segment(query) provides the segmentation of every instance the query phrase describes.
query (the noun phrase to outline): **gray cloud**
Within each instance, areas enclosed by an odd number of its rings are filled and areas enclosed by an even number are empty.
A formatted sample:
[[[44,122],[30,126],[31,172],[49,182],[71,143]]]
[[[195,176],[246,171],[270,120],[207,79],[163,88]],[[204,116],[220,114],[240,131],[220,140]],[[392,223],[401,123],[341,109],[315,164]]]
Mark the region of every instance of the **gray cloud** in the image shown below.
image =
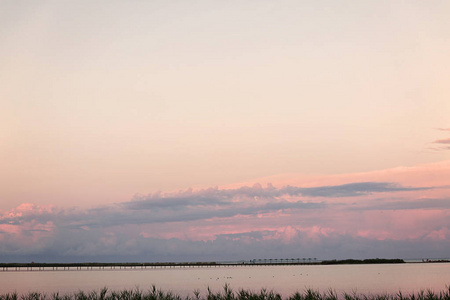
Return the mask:
[[[193,206],[205,206],[228,205],[232,204],[234,199],[253,199],[257,198],[270,199],[281,197],[284,195],[295,196],[318,197],[354,197],[373,193],[388,192],[413,191],[430,189],[433,187],[403,187],[393,183],[379,182],[359,182],[333,186],[325,186],[304,188],[302,187],[288,186],[277,189],[269,185],[266,189],[257,184],[252,187],[244,187],[236,189],[223,190],[213,189],[201,190],[197,192],[185,192],[175,196],[161,196],[161,194],[144,196],[137,196],[132,201],[119,204],[129,209],[139,210],[146,209],[155,210],[163,208],[178,208]]]
[[[450,199],[419,199],[421,200],[409,201],[401,201],[387,202],[383,203],[357,207],[351,209],[358,210],[401,210],[424,209],[450,209]]]
[[[446,257],[450,244],[449,239],[431,242],[425,238],[402,240],[377,240],[353,236],[346,234],[335,234],[330,236],[320,235],[314,240],[309,239],[308,234],[297,231],[289,244],[283,243],[278,239],[274,238],[278,232],[272,231],[253,231],[236,234],[223,234],[211,241],[194,241],[175,239],[146,238],[141,236],[131,238],[124,234],[116,234],[117,242],[113,244],[105,244],[101,242],[103,235],[98,229],[93,231],[81,233],[72,231],[63,232],[50,243],[43,247],[27,252],[19,247],[7,249],[5,244],[0,245],[0,259],[4,261],[29,261],[38,258],[45,262],[90,261],[106,262],[111,261],[211,261],[248,260],[262,258],[292,258],[315,257],[323,259],[370,258],[376,257],[391,258],[413,258],[422,257],[425,252],[430,257]],[[250,237],[251,243],[247,242]]]
[[[375,193],[426,190],[432,187],[403,187],[392,183],[378,182],[359,182],[333,186],[325,186],[304,188],[292,186],[276,188],[270,185],[264,188],[257,184],[252,187],[243,187],[235,189],[220,190],[216,188],[195,191],[189,190],[169,195],[156,194],[144,196],[136,196],[130,201],[83,211],[71,209],[48,212],[30,212],[11,217],[7,216],[0,218],[0,224],[21,225],[28,222],[36,222],[42,224],[53,222],[59,226],[74,229],[85,227],[106,227],[130,224],[146,224],[195,221],[214,218],[225,218],[239,215],[252,216],[263,213],[268,213],[286,210],[302,210],[321,209],[329,206],[324,202],[285,201],[282,196],[326,197],[330,198],[337,197],[355,197]]]
[[[255,203],[229,203],[218,207],[214,205],[207,206],[203,205],[196,206],[191,204],[183,207],[178,205],[174,208],[170,206],[163,208],[157,206],[157,210],[147,209],[143,209],[137,210],[135,206],[131,209],[123,209],[122,207],[108,208],[85,214],[73,215],[68,219],[73,220],[67,226],[71,228],[80,228],[85,226],[92,227],[105,227],[129,224],[146,224],[195,221],[214,218],[224,218],[233,217],[238,215],[245,216],[253,216],[258,214],[290,209],[318,209],[326,207],[326,203],[305,203],[301,201],[293,202],[278,200],[277,202]],[[147,203],[143,203],[145,207],[152,207]],[[47,219],[44,221],[51,221]]]
[[[304,196],[315,197],[354,197],[374,193],[389,192],[412,191],[431,189],[430,187],[403,187],[393,183],[379,182],[360,182],[356,183],[352,183],[334,186],[326,186],[306,188],[290,187],[284,188],[288,194],[294,195],[298,195],[300,194]]]
[[[223,234],[219,235],[220,238],[239,239],[246,238],[250,238],[256,240],[261,240],[266,236],[274,235],[277,231],[269,230],[266,230],[262,231],[254,231],[239,233],[227,234]]]

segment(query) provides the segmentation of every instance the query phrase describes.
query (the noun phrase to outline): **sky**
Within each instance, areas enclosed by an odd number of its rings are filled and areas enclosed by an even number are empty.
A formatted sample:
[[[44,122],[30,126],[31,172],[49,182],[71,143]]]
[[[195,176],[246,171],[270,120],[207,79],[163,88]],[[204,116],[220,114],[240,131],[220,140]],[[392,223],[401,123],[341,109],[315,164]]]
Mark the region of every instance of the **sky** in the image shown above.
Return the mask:
[[[0,1],[0,262],[15,261],[211,261],[280,258],[447,258],[450,244],[450,15],[449,1],[199,1],[18,1]]]

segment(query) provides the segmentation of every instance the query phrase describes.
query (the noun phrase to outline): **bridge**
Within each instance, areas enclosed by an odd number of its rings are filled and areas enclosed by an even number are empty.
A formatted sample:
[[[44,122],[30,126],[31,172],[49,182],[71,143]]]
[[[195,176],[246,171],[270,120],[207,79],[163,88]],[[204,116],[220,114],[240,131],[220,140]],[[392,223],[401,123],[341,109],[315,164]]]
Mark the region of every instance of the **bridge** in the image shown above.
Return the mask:
[[[114,270],[150,269],[173,268],[188,268],[211,267],[231,267],[254,266],[277,265],[304,265],[317,264],[320,262],[314,261],[306,261],[304,262],[297,259],[256,259],[248,261],[226,262],[173,262],[143,263],[71,263],[0,263],[0,271],[58,271],[81,270],[103,270],[107,269]]]

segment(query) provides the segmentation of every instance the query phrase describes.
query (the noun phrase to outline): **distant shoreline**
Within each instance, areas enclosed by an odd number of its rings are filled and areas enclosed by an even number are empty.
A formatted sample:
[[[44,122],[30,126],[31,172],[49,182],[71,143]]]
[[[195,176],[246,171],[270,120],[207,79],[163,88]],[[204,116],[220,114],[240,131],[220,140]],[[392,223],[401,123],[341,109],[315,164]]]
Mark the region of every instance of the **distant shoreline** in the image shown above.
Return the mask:
[[[349,259],[344,260],[327,260],[311,262],[287,261],[277,261],[267,260],[231,262],[138,262],[116,263],[84,262],[86,263],[38,263],[34,262],[30,263],[0,263],[0,269],[6,271],[12,268],[25,268],[28,270],[32,269],[51,268],[57,269],[60,268],[66,269],[67,268],[129,268],[174,267],[208,267],[231,266],[258,266],[303,265],[340,265],[363,264],[393,264],[416,263],[449,263],[450,260],[444,259],[426,260],[411,262],[406,262],[402,259],[367,259],[363,260]]]

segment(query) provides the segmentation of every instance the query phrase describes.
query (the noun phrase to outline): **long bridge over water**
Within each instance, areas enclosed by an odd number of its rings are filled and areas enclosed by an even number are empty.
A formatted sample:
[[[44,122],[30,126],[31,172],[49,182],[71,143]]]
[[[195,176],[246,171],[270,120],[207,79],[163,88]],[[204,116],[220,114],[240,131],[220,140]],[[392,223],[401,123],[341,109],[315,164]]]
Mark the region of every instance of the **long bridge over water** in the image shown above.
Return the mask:
[[[306,265],[317,264],[321,262],[315,261],[304,262],[299,260],[277,259],[260,259],[256,260],[231,262],[170,262],[146,263],[66,263],[0,263],[0,271],[49,271],[84,270],[103,270],[107,269],[114,270],[150,269],[171,268],[220,267],[255,266],[274,265]]]

